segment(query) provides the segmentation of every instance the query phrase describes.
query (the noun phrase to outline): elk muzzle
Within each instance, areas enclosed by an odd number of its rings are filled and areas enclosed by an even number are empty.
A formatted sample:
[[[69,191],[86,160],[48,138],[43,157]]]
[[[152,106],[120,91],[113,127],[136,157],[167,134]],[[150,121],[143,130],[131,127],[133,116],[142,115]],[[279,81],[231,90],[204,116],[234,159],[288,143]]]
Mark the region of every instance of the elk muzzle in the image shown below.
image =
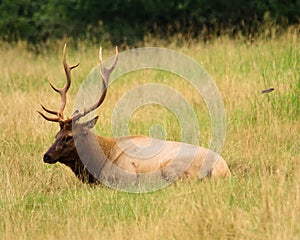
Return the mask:
[[[43,157],[43,161],[46,163],[51,164],[53,164],[57,162],[57,160],[53,160],[53,158],[47,153],[49,152],[46,152]]]

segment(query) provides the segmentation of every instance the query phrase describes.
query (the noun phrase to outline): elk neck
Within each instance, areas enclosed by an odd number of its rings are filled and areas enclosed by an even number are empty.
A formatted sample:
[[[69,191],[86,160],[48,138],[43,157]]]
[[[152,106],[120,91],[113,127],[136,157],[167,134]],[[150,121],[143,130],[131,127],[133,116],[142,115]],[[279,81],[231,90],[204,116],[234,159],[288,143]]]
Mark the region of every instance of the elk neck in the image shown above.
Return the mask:
[[[108,161],[111,151],[115,143],[114,139],[101,137],[102,136],[97,136],[90,132],[87,136],[82,139],[78,139],[79,143],[84,148],[78,149],[74,157],[74,161],[63,163],[66,165],[71,168],[71,169],[77,177],[77,178],[83,182],[94,183],[98,182],[97,178],[93,177],[95,176],[89,172],[88,167],[84,164],[80,158],[81,152],[82,149],[89,149],[83,153],[88,153],[89,156],[84,156],[91,161],[91,168],[100,169],[105,165],[106,161]],[[97,151],[102,151],[106,157],[104,158],[99,157],[99,152]],[[100,171],[95,174],[100,174],[101,170]]]

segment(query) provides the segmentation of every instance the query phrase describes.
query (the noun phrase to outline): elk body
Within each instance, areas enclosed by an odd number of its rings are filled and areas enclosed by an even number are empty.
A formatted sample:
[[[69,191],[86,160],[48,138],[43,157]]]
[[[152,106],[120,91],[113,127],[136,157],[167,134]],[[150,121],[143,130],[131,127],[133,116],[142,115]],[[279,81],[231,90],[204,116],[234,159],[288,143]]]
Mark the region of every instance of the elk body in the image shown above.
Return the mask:
[[[103,91],[98,101],[93,105],[84,110],[83,112],[75,111],[72,116],[68,118],[64,118],[63,112],[66,104],[66,95],[71,83],[71,70],[78,66],[78,64],[70,67],[66,62],[66,44],[63,51],[63,63],[67,81],[64,87],[59,89],[50,84],[53,89],[61,95],[61,107],[56,111],[50,110],[41,105],[46,112],[55,116],[51,117],[39,112],[46,120],[59,123],[60,129],[56,136],[53,144],[44,155],[43,159],[45,163],[53,164],[57,162],[63,163],[69,167],[82,182],[95,183],[102,179],[110,179],[117,182],[138,178],[142,175],[153,174],[157,177],[169,180],[174,180],[179,177],[196,178],[202,178],[210,176],[228,176],[230,173],[228,166],[221,156],[207,149],[197,146],[179,142],[169,141],[165,141],[145,136],[133,136],[114,138],[105,138],[100,136],[96,136],[90,129],[94,127],[98,119],[98,116],[86,122],[81,123],[79,120],[84,116],[98,108],[105,99],[110,74],[114,69],[118,60],[118,52],[117,48],[114,62],[110,68],[103,67],[101,48],[99,54],[101,75],[102,77]]]

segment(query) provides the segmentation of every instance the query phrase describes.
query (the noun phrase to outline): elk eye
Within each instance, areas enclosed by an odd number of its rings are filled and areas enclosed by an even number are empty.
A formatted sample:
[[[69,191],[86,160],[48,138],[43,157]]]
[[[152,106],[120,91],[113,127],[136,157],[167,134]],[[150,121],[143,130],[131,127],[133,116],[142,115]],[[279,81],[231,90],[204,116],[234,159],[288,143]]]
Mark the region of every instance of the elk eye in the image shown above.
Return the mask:
[[[74,138],[70,135],[68,135],[65,139],[66,142],[68,142],[72,140]]]

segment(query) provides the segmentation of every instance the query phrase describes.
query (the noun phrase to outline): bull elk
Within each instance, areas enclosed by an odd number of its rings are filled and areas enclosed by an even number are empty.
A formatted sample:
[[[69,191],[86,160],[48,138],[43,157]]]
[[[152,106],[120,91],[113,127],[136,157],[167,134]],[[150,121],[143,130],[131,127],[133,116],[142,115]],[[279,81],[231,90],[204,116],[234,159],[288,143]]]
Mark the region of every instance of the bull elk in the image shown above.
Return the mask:
[[[103,92],[97,102],[93,105],[86,108],[81,112],[75,111],[71,117],[65,118],[63,113],[66,105],[66,95],[71,83],[71,70],[77,67],[79,64],[69,66],[66,61],[66,44],[63,50],[63,64],[66,76],[66,83],[64,87],[60,89],[50,84],[54,91],[58,92],[61,97],[61,105],[57,111],[51,110],[40,104],[44,111],[55,116],[51,117],[39,111],[39,114],[46,120],[59,123],[60,129],[55,137],[55,141],[44,155],[43,160],[45,163],[52,164],[59,162],[69,167],[82,182],[95,183],[104,178],[111,179],[114,181],[123,181],[125,176],[131,176],[132,179],[137,178],[144,174],[149,174],[154,173],[162,179],[174,180],[179,177],[196,178],[202,178],[210,176],[226,176],[230,174],[229,168],[222,157],[208,149],[186,143],[170,141],[165,141],[145,136],[130,136],[114,138],[105,138],[100,136],[96,136],[90,129],[94,127],[98,119],[97,116],[85,122],[79,121],[82,117],[95,110],[102,104],[106,96],[110,73],[114,70],[118,60],[118,51],[117,47],[114,62],[110,68],[104,67],[102,58],[101,47],[99,52],[100,68],[102,79]],[[119,175],[123,171],[123,178]]]

